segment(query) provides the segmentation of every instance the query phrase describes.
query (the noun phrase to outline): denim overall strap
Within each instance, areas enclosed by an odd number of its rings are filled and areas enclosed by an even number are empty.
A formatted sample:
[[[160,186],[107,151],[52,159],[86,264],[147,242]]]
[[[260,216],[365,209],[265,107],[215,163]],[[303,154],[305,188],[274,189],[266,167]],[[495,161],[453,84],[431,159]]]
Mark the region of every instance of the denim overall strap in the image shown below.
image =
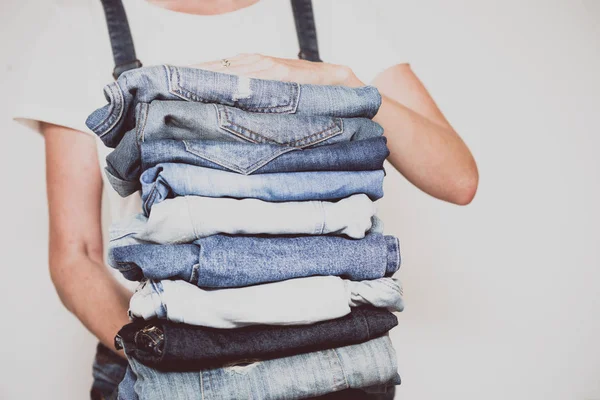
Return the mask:
[[[128,70],[141,67],[142,63],[137,59],[133,42],[125,10],[121,0],[101,0],[104,9],[112,50],[115,65],[112,76],[116,79],[124,72]]]
[[[115,65],[112,76],[116,79],[124,72],[128,70],[141,67],[142,63],[137,59],[134,44],[125,10],[121,0],[101,0],[104,9]],[[291,0],[300,50],[298,57],[305,60],[321,62],[319,55],[317,37],[311,0]]]
[[[316,28],[311,0],[291,0],[292,6],[300,49],[298,56],[300,59],[317,62],[321,62],[319,55]]]

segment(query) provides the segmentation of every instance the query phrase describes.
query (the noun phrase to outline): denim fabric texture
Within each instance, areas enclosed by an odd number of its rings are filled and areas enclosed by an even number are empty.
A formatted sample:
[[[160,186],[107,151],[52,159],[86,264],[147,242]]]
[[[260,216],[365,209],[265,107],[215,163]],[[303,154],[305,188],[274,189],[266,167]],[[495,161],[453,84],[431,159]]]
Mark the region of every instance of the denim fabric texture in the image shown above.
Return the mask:
[[[353,309],[350,314],[340,318],[302,326],[274,326],[260,325],[234,329],[219,329],[173,323],[163,320],[137,321],[127,325],[120,330],[118,336],[127,354],[148,366],[164,371],[195,371],[207,368],[221,367],[232,362],[249,359],[271,359],[360,343],[381,336],[397,325],[397,317],[388,311],[371,307],[365,306]]]
[[[401,383],[400,377],[397,373],[394,378],[385,384],[366,387],[358,389],[347,389],[335,392],[331,392],[322,396],[310,397],[305,399],[318,400],[393,400],[395,397],[395,386]],[[131,366],[127,366],[125,376],[111,397],[106,400],[138,400],[139,398],[135,390],[135,386],[137,378]],[[198,399],[198,394],[187,390],[186,394],[191,397],[181,397],[190,400]],[[147,371],[151,370],[149,367]]]
[[[397,279],[385,278],[357,282],[346,280],[336,276],[314,276],[239,288],[216,289],[206,290],[181,280],[149,280],[142,282],[130,300],[129,314],[133,318],[151,319],[156,318],[165,319],[175,322],[223,329],[265,324],[270,325],[304,325],[341,317],[350,313],[352,307],[369,305],[394,311],[402,311],[404,307],[401,284]]]
[[[111,185],[123,198],[141,189],[142,213],[111,227],[108,262],[128,279],[142,281],[130,300],[129,317],[134,321],[121,329],[115,343],[124,348],[130,363],[125,371],[123,360],[112,360],[102,347],[94,367],[94,395],[109,399],[327,399],[390,398],[391,388],[400,383],[395,353],[387,332],[398,323],[392,312],[404,310],[402,284],[391,276],[400,268],[400,250],[397,238],[383,235],[382,222],[376,217],[374,201],[383,196],[383,164],[389,153],[382,127],[372,120],[382,103],[377,88],[310,85],[249,78],[186,67],[164,65],[129,70],[103,89],[108,104],[92,112],[85,124],[113,151],[107,158],[106,174]],[[117,392],[113,388],[122,379]]]
[[[368,171],[331,171],[274,173],[255,175],[245,175],[184,164],[166,163],[157,165],[143,172],[141,176],[143,208],[145,215],[149,215],[153,205],[170,198],[190,195],[210,197],[254,198],[262,200],[277,202],[315,200],[339,200],[354,194],[363,193],[373,200],[383,197],[384,170]]]
[[[357,240],[334,236],[269,237],[214,235],[198,239],[194,243],[173,245],[142,244],[110,248],[110,258],[113,268],[119,269],[126,279],[138,281],[144,278],[157,279],[180,279],[200,287],[211,288],[231,288],[317,275],[331,275],[343,277],[352,280],[364,280],[380,278],[394,274],[400,268],[400,253],[398,239],[392,236],[386,236],[373,232],[361,240]]]
[[[182,162],[246,174],[255,173],[301,171],[336,170],[345,165],[348,170],[363,170],[380,169],[387,152],[385,144],[381,144],[383,130],[377,123],[365,118],[348,118],[344,119],[320,116],[265,114],[252,113],[221,105],[172,101],[155,101],[150,104],[139,104],[136,116],[136,128],[126,134],[113,152],[108,155],[106,173],[112,185],[119,194],[126,196],[139,189],[139,177],[142,171],[161,162]],[[366,145],[348,146],[348,143],[361,142],[369,139],[380,139],[376,142],[369,141]],[[326,147],[320,151],[312,151],[320,147]],[[161,145],[153,145],[159,140]],[[344,145],[331,147],[333,144]],[[305,154],[302,150],[310,150]]]
[[[358,239],[363,238],[372,227],[376,209],[374,204],[365,194],[356,194],[336,202],[316,201],[290,202],[267,202],[256,199],[213,198],[198,196],[182,196],[166,200],[154,206],[148,219],[141,214],[120,222],[123,228],[131,226],[129,233],[135,233],[136,237],[144,241],[163,244],[186,243],[208,236],[222,233],[240,235],[257,235],[261,234],[274,235],[338,235]]]
[[[352,118],[357,117],[372,118],[377,112],[381,103],[381,97],[377,89],[371,86],[352,88],[339,86],[301,85],[297,83],[255,79],[191,68],[164,65],[139,68],[123,73],[116,82],[111,83],[103,89],[108,104],[93,112],[86,121],[86,125],[99,136],[106,146],[114,148],[121,140],[124,134],[135,127],[135,110],[138,103],[149,103],[155,100],[182,100],[190,102],[210,103],[219,104],[254,113],[271,114],[290,114]]]
[[[397,364],[395,351],[387,335],[363,343],[262,361],[246,360],[242,363],[234,363],[225,367],[191,372],[162,372],[144,365],[134,358],[130,358],[130,365],[137,379],[133,384],[135,392],[140,399],[155,400],[189,399],[222,400],[256,399],[273,400],[286,400],[311,398],[347,389],[365,388],[371,391],[383,391],[391,385],[398,384]]]
[[[93,381],[90,395],[92,400],[98,400],[109,399],[123,378],[128,362],[100,343],[98,343],[92,369]]]
[[[129,218],[124,219],[111,225],[109,229],[109,234],[110,240],[108,244],[107,262],[111,267],[119,268],[113,256],[113,248],[142,244],[156,244],[156,240],[160,241],[161,238],[170,237],[176,232],[180,232],[181,227],[177,227],[174,232],[163,232],[161,233],[151,232],[146,229],[148,220],[152,219],[152,215],[148,218],[141,214],[137,214]],[[383,234],[384,230],[384,224],[375,214],[371,219],[371,227],[368,232],[372,234]],[[166,201],[156,206],[161,206],[161,205],[180,198],[175,198]],[[214,224],[214,228],[222,226],[221,221]],[[178,219],[174,214],[173,219]]]

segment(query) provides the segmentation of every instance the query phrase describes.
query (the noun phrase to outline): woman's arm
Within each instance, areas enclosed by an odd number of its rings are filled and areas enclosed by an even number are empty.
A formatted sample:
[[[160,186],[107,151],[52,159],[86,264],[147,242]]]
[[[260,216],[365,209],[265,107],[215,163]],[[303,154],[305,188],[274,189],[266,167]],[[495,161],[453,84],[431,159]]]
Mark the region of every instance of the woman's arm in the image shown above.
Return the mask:
[[[390,151],[389,162],[412,183],[425,192],[437,198],[461,205],[470,203],[476,192],[478,184],[478,172],[476,164],[468,148],[446,120],[425,88],[406,63],[389,68],[379,75],[374,82],[382,95],[382,105],[374,120],[383,126]],[[342,85],[355,87],[364,85],[348,67],[333,64],[317,63],[301,60],[270,57],[257,54],[242,54],[228,59],[231,63],[226,68],[220,60],[197,65],[198,68],[258,78],[291,81],[308,84]]]
[[[437,198],[461,205],[469,204],[475,196],[478,184],[478,169],[471,152],[445,118],[421,82],[414,73],[408,64],[401,64],[388,69],[376,77],[373,83],[379,90],[382,96],[382,105],[374,120],[384,127],[390,151],[389,160],[400,173],[421,190]],[[355,85],[363,84],[355,81]]]
[[[49,257],[50,275],[62,302],[99,340],[109,348],[113,348],[113,339],[120,328],[128,322],[127,310],[130,293],[115,280],[103,263],[103,248],[101,228],[101,202],[102,182],[99,168],[95,140],[90,136],[68,128],[44,123],[42,129],[45,136],[47,187],[49,209],[50,235]]]

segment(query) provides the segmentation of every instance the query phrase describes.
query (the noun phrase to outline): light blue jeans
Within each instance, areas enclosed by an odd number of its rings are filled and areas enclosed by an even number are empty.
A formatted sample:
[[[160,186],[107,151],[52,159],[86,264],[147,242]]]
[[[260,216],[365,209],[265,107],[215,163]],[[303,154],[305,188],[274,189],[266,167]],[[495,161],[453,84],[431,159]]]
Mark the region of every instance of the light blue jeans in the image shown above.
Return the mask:
[[[256,175],[245,175],[185,164],[165,163],[146,170],[141,176],[143,208],[145,215],[150,215],[152,206],[168,198],[179,196],[193,195],[211,197],[255,198],[261,200],[278,202],[314,200],[338,200],[359,193],[365,193],[372,201],[383,197],[383,180],[385,175],[383,170],[369,171],[331,171],[275,173]]]
[[[130,363],[131,370],[119,387],[119,399],[126,400],[142,399],[147,400],[239,400],[243,399],[260,400],[288,400],[309,398],[351,388],[362,389],[373,392],[384,391],[386,387],[399,383],[396,353],[387,335],[363,343],[316,352],[263,361],[247,360],[243,363],[215,369],[202,370],[197,372],[162,372],[146,366],[131,358]]]
[[[126,133],[113,152],[108,155],[106,173],[113,187],[124,197],[139,189],[139,176],[149,165],[184,157],[180,162],[199,161],[205,166],[245,173],[277,172],[331,170],[354,170],[381,169],[383,160],[387,155],[387,149],[379,143],[373,142],[366,146],[343,146],[343,144],[354,143],[370,139],[382,139],[383,128],[367,118],[344,118],[287,114],[274,114],[254,113],[218,104],[193,103],[182,101],[154,101],[150,104],[140,103],[136,114],[136,128]],[[171,139],[154,151],[152,143],[162,139]],[[313,150],[325,146],[322,151]],[[306,149],[306,153],[297,150]]]
[[[372,220],[376,210],[374,203],[364,194],[356,194],[336,202],[316,201],[290,202],[267,202],[256,199],[215,198],[198,196],[182,196],[164,201],[154,206],[150,215],[144,223],[141,215],[138,237],[143,240],[162,244],[177,243],[189,243],[197,239],[221,233],[237,235],[256,235],[260,234],[277,235],[337,235],[358,239],[363,238],[372,226]]]
[[[155,317],[179,323],[226,329],[254,325],[303,325],[342,317],[351,312],[351,307],[367,305],[399,312],[403,310],[402,286],[399,280],[392,278],[382,278],[373,280],[355,281],[345,280],[335,276],[314,276],[245,287],[205,290],[182,280],[143,281],[130,300],[129,315],[134,318],[150,319]]]
[[[255,79],[208,71],[195,68],[169,66],[165,65],[133,69],[122,74],[117,81],[105,86],[104,91],[108,104],[93,112],[86,121],[87,126],[102,139],[108,147],[115,147],[126,132],[135,127],[135,110],[138,103],[149,103],[155,100],[182,100],[191,102],[212,103],[233,107],[258,114],[290,114],[352,118],[357,117],[371,118],[376,114],[381,103],[381,97],[377,89],[371,86],[352,88],[341,86],[301,85],[297,83]]]

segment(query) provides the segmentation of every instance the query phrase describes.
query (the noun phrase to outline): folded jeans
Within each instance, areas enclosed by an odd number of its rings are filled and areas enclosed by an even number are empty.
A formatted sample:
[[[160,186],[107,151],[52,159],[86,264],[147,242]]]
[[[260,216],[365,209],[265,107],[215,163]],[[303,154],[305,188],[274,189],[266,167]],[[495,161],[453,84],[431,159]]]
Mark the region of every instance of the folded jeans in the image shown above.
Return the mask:
[[[348,389],[360,389],[377,392],[384,391],[389,387],[401,383],[398,375],[396,353],[388,336],[386,335],[363,343],[330,349],[261,361],[249,360],[219,368],[188,372],[162,372],[144,365],[133,357],[129,358],[132,373],[127,375],[119,387],[119,398],[125,400],[141,399],[148,400],[192,399],[217,400],[259,399],[264,400],[289,400],[310,398]],[[127,397],[120,393],[130,393]]]
[[[239,288],[205,290],[181,280],[148,280],[142,282],[130,300],[129,314],[133,318],[151,319],[155,318],[166,319],[174,322],[223,329],[263,324],[270,325],[303,325],[338,318],[349,314],[352,307],[370,305],[392,311],[402,311],[404,307],[400,282],[393,278],[383,278],[358,282],[346,280],[335,276],[314,276]]]
[[[352,280],[370,280],[392,275],[399,269],[401,261],[398,238],[370,232],[364,239],[357,240],[336,236],[300,236],[296,237],[274,236],[270,237],[214,235],[198,239],[192,243],[169,245],[147,244],[116,246],[111,242],[109,261],[110,265],[121,272],[126,279],[137,281],[144,279],[180,279],[203,288],[232,288],[318,275],[340,276]]]
[[[152,206],[172,197],[191,195],[210,197],[254,198],[262,200],[277,202],[315,200],[339,200],[354,194],[363,193],[373,200],[383,197],[384,170],[366,171],[331,171],[274,173],[255,175],[242,175],[235,173],[184,164],[164,163],[144,171],[141,176],[143,210],[146,215],[150,215]]]
[[[213,198],[198,196],[181,196],[166,200],[154,206],[149,218],[139,214],[115,223],[111,228],[111,242],[109,247],[121,246],[123,242],[127,244],[137,244],[118,239],[131,235],[143,242],[166,244],[179,243],[189,243],[197,239],[216,234],[253,235],[263,234],[268,235],[338,235],[358,239],[362,238],[372,229],[376,210],[375,204],[364,194],[356,194],[336,202],[316,201],[290,202],[267,202],[256,199]]]
[[[86,121],[86,125],[109,147],[114,148],[121,140],[124,134],[135,127],[135,111],[138,103],[149,103],[155,100],[182,100],[193,102],[220,104],[255,113],[274,114],[294,114],[316,116],[320,115],[335,117],[360,117],[371,118],[376,114],[381,103],[381,97],[377,89],[371,86],[352,88],[342,86],[302,85],[292,82],[283,82],[242,77],[194,68],[163,65],[133,69],[122,74],[116,81],[111,83],[104,88],[105,97],[109,103],[93,112]]]
[[[140,189],[139,177],[143,171],[161,163],[175,162],[234,172],[246,175],[279,172],[330,171],[344,170],[349,171],[373,170],[382,169],[384,160],[389,154],[386,144],[386,138],[381,136],[383,130],[370,129],[375,137],[358,140],[358,135],[350,136],[354,141],[340,141],[347,138],[341,135],[311,144],[318,147],[303,148],[269,142],[252,143],[239,139],[232,141],[203,129],[195,130],[185,135],[174,128],[160,130],[152,136],[131,132],[127,133],[119,145],[107,157],[106,175],[115,190],[124,197]],[[345,121],[344,134],[350,129],[348,125],[355,124],[356,119],[350,119]],[[376,124],[369,120],[361,119],[369,123]],[[181,102],[166,102],[170,104]]]
[[[129,356],[150,367],[166,371],[196,371],[201,369],[218,367],[242,360],[251,359],[263,360],[322,350],[364,342],[382,335],[397,325],[397,317],[387,310],[366,306],[352,309],[351,313],[343,317],[307,325],[293,326],[280,326],[258,325],[234,329],[219,329],[175,323],[163,320],[137,321],[124,326],[119,332],[115,340]]]

